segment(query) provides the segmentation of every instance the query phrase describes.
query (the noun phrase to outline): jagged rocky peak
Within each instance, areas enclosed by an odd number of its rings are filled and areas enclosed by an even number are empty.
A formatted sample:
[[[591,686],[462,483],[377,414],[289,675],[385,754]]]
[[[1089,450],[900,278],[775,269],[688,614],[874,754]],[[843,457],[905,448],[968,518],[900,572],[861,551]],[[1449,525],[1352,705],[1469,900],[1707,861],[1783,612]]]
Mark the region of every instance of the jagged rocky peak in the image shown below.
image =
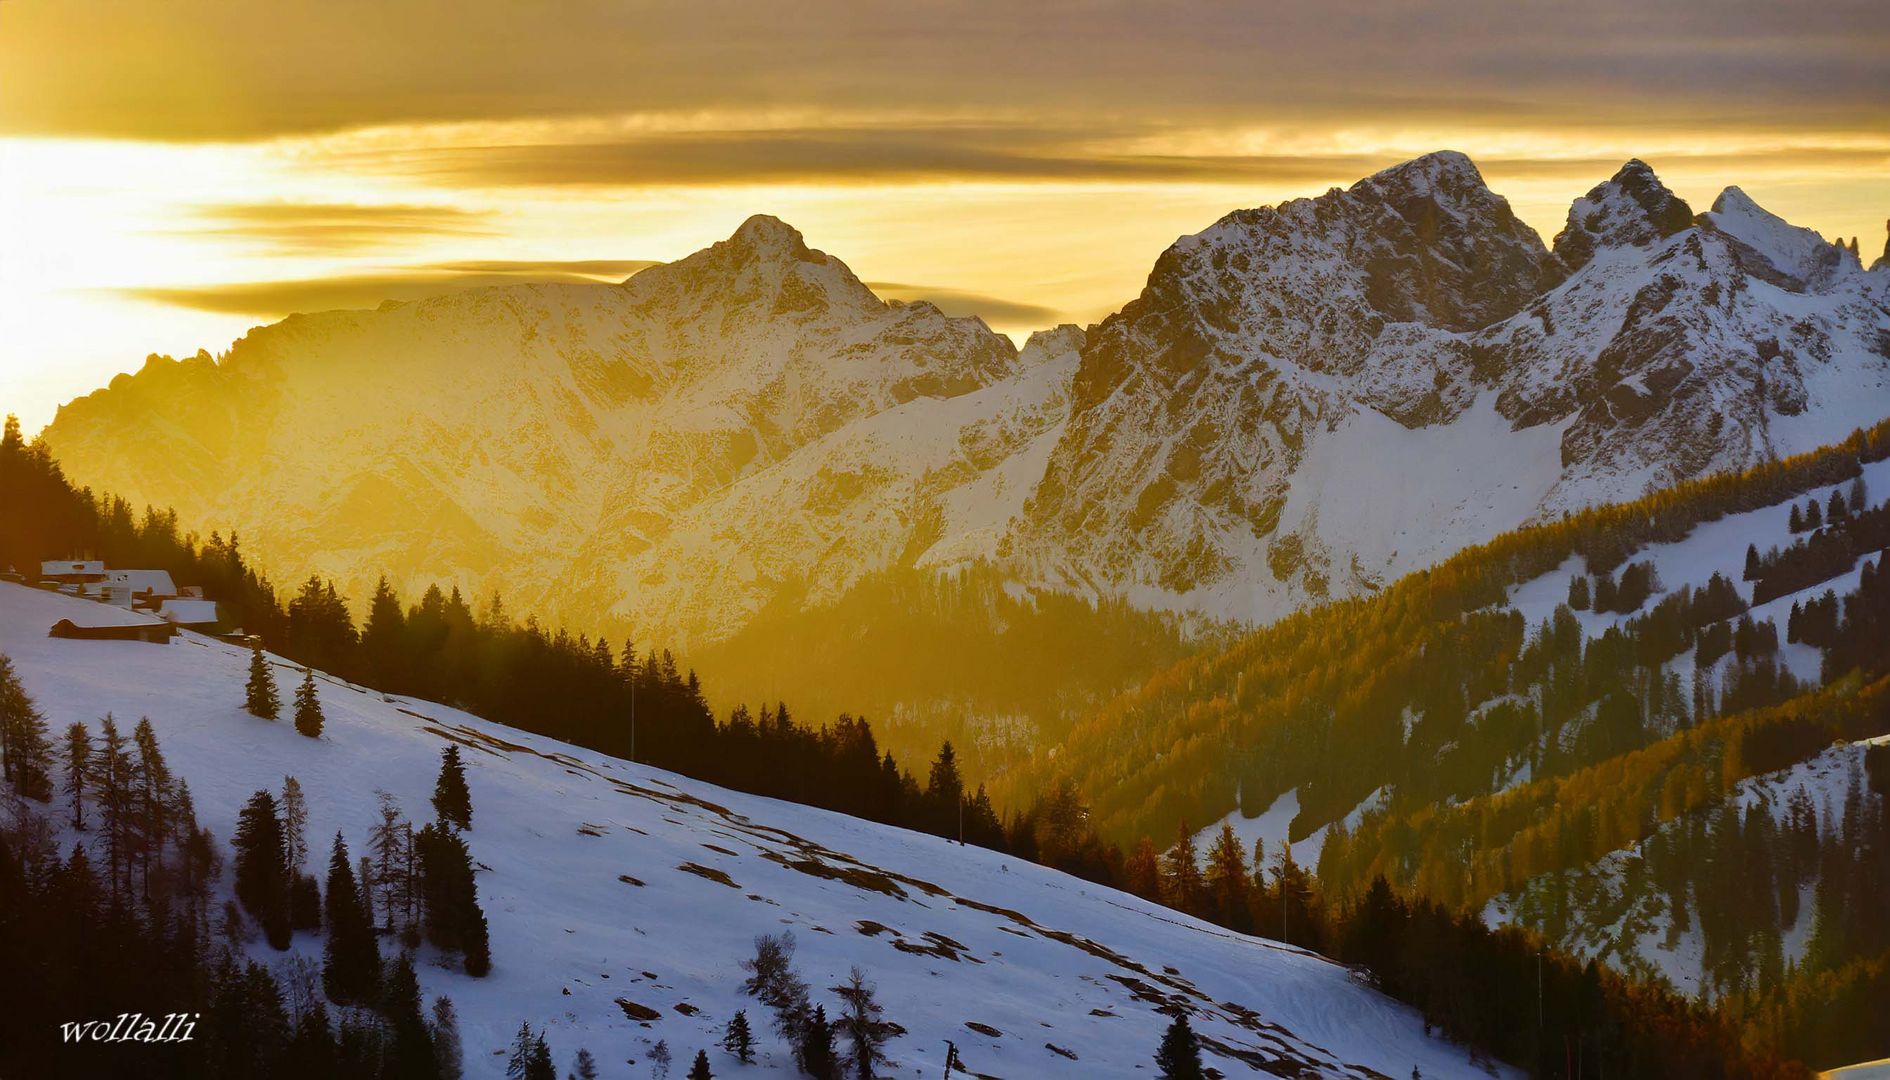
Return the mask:
[[[745,221],[726,242],[739,252],[758,256],[779,255],[803,255],[808,253],[802,234],[795,228],[776,217],[766,214],[754,214]]]
[[[1694,225],[1694,214],[1689,205],[1666,187],[1646,163],[1631,158],[1607,181],[1599,184],[1571,205],[1566,226],[1554,239],[1554,252],[1571,273],[1587,264],[1599,250],[1645,245],[1680,232]]]
[[[1872,270],[1890,268],[1890,235],[1887,234],[1883,253],[1872,265]],[[1886,220],[1886,233],[1890,234],[1890,220]]]
[[[1561,278],[1560,265],[1535,231],[1516,217],[1506,199],[1492,191],[1471,159],[1457,151],[1438,151],[1389,168],[1353,184],[1344,194],[1365,213],[1367,298],[1388,320],[1418,322],[1455,331],[1475,330],[1512,314]]]
[[[1788,287],[1818,289],[1846,270],[1848,249],[1829,242],[1812,229],[1795,226],[1762,207],[1738,186],[1724,188],[1702,220],[1707,227],[1736,241],[1740,250],[1758,255],[1762,266],[1741,255],[1747,270],[1761,277],[1771,278]]]

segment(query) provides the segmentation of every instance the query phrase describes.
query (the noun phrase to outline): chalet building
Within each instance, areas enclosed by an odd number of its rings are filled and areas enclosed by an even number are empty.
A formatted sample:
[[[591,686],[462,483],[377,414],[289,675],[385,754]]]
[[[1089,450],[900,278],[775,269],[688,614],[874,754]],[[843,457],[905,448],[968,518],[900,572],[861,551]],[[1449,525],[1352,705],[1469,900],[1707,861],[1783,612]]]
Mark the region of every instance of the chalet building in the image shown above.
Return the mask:
[[[49,630],[49,637],[82,640],[133,641],[156,643],[168,643],[177,632],[176,626],[165,621],[127,623],[117,622],[98,622],[88,619],[81,620],[61,619]]]
[[[58,560],[60,561],[42,561],[40,577],[42,586],[64,587],[69,586],[83,587],[107,581],[107,573],[103,560]]]

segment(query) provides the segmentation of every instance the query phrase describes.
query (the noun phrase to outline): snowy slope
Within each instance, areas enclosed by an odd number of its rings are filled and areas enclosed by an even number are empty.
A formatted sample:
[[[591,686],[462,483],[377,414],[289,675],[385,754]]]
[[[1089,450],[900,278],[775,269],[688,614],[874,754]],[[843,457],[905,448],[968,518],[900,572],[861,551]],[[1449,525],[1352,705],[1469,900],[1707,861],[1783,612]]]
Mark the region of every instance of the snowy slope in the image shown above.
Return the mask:
[[[337,829],[359,850],[372,821],[376,788],[393,793],[409,814],[422,814],[447,739],[466,747],[481,901],[490,919],[495,971],[476,981],[426,955],[419,966],[426,994],[451,994],[459,1008],[469,1077],[502,1076],[504,1047],[522,1020],[544,1026],[561,1062],[585,1045],[610,1072],[664,1038],[683,1060],[714,1044],[731,1011],[740,1006],[738,962],[759,932],[795,931],[800,969],[817,989],[836,984],[858,962],[876,979],[889,1017],[907,1030],[890,1044],[895,1076],[935,1076],[950,1038],[978,1074],[1015,1078],[1134,1076],[1147,1068],[1171,1004],[1190,1008],[1216,1067],[1231,1076],[1286,1067],[1321,1076],[1484,1076],[1463,1051],[1425,1036],[1417,1014],[1365,988],[1347,969],[1296,949],[1229,933],[1123,895],[979,849],[712,787],[502,728],[435,704],[391,699],[327,678],[320,680],[328,726],[320,742],[240,711],[247,660],[244,650],[187,633],[170,645],[51,640],[45,628],[91,603],[0,583],[0,644],[54,727],[111,713],[127,724],[149,715],[173,769],[189,781],[202,822],[225,839],[247,794],[295,774],[309,796],[309,838],[318,859]],[[788,1075],[782,1049],[764,1034],[765,1057],[749,1071],[711,1049],[717,1075]],[[633,1021],[620,1001],[656,1011],[658,1020]],[[318,958],[319,939],[303,934],[294,949]],[[286,694],[295,670],[278,663],[278,684]],[[258,942],[257,959],[281,960]]]

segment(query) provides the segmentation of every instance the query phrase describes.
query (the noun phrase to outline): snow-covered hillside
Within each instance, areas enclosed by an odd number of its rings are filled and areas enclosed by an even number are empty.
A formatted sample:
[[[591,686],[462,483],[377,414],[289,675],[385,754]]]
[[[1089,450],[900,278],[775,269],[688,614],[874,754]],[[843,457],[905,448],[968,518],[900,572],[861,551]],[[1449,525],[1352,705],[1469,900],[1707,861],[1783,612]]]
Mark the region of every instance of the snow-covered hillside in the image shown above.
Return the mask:
[[[587,1046],[610,1075],[646,1075],[649,1048],[662,1038],[684,1059],[715,1044],[735,1008],[761,1009],[740,997],[738,964],[755,934],[791,929],[799,942],[798,965],[819,993],[860,963],[878,984],[888,1017],[906,1030],[890,1044],[896,1076],[937,1076],[949,1038],[976,1074],[1015,1078],[1135,1076],[1147,1068],[1171,1006],[1190,1010],[1214,1066],[1229,1076],[1264,1071],[1326,1076],[1485,1076],[1460,1049],[1425,1036],[1417,1014],[1365,987],[1348,969],[1296,949],[1227,932],[1107,889],[972,847],[724,790],[506,729],[436,704],[384,697],[329,678],[318,679],[328,723],[319,742],[241,710],[248,655],[242,648],[186,633],[169,645],[52,639],[45,632],[58,619],[107,611],[87,601],[0,583],[0,650],[12,658],[27,689],[55,728],[112,713],[127,725],[149,715],[172,768],[190,783],[200,819],[226,843],[245,797],[296,775],[309,797],[308,833],[318,854],[338,829],[359,849],[375,816],[376,789],[393,793],[408,814],[424,818],[440,752],[449,740],[464,747],[474,808],[472,848],[496,966],[480,981],[423,955],[419,965],[425,994],[450,994],[459,1006],[469,1077],[502,1076],[505,1047],[522,1020],[544,1028],[562,1063]],[[749,1070],[712,1048],[717,1076],[788,1074],[783,1050],[764,1035],[765,1056]],[[303,933],[293,949],[319,957],[320,939]],[[297,672],[278,662],[276,679],[286,696]],[[282,958],[257,941],[251,954],[267,962]]]

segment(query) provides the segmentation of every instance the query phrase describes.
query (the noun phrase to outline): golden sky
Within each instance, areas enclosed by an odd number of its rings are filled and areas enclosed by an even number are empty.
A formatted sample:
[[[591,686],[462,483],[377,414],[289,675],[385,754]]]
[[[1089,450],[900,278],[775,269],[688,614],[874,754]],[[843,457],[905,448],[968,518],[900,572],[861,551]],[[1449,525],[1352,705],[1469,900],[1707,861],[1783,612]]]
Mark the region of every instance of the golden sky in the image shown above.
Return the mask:
[[[1638,155],[1701,211],[1730,183],[1793,221],[1881,252],[1890,204],[1890,5],[1874,0],[1799,5],[1731,0],[1602,0],[1581,4],[1335,0],[1246,3],[701,2],[455,0],[0,0],[0,404],[36,430],[60,403],[139,366],[146,353],[220,352],[249,326],[295,310],[350,306],[505,280],[612,280],[726,237],[751,212],[780,215],[890,297],[927,297],[1016,335],[1060,321],[1093,321],[1132,298],[1162,247],[1233,209],[1312,194],[1428,150],[1463,149],[1546,239],[1560,227],[1570,200]]]

